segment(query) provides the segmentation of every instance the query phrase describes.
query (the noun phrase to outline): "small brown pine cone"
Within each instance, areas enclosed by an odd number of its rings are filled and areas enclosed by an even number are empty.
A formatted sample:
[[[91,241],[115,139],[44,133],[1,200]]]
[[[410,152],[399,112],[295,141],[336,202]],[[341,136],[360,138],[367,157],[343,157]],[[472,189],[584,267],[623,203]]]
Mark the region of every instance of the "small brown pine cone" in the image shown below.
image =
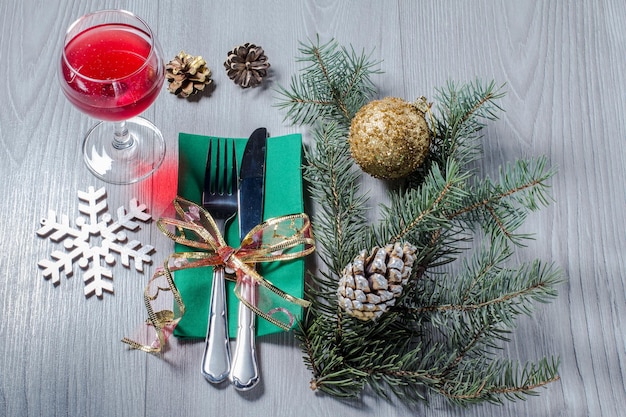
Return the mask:
[[[211,72],[205,60],[200,56],[193,56],[181,51],[177,56],[166,65],[166,78],[169,82],[168,91],[182,97],[187,97],[205,89],[206,86],[212,84]]]
[[[259,85],[267,74],[270,65],[262,47],[250,43],[246,43],[236,47],[228,53],[228,56],[224,64],[228,77],[243,88],[255,87]]]

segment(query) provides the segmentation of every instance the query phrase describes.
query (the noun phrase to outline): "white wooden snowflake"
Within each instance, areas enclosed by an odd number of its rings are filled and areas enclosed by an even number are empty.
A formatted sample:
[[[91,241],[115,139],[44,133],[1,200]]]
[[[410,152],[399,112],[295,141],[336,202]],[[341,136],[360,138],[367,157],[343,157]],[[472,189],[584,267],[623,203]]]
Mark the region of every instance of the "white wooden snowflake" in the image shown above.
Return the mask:
[[[115,221],[108,211],[105,187],[96,190],[92,187],[88,187],[88,192],[78,191],[78,199],[84,203],[78,206],[79,211],[88,217],[78,217],[72,227],[68,215],[61,215],[60,220],[55,211],[49,210],[47,216],[40,221],[42,227],[35,232],[41,237],[47,237],[54,242],[63,241],[64,251],[56,250],[51,253],[49,258],[40,260],[38,264],[43,270],[43,277],[49,280],[55,285],[59,285],[61,275],[72,276],[75,262],[83,269],[84,292],[86,297],[90,297],[94,294],[101,298],[105,292],[113,293],[113,273],[108,267],[114,264],[116,259],[114,253],[118,254],[122,264],[128,268],[132,257],[136,271],[143,271],[143,265],[151,263],[151,254],[154,250],[153,246],[143,245],[137,240],[128,241],[125,231],[135,231],[140,227],[137,221],[148,222],[152,217],[147,212],[147,205],[139,204],[136,198],[130,200],[128,210],[123,207],[117,209]]]

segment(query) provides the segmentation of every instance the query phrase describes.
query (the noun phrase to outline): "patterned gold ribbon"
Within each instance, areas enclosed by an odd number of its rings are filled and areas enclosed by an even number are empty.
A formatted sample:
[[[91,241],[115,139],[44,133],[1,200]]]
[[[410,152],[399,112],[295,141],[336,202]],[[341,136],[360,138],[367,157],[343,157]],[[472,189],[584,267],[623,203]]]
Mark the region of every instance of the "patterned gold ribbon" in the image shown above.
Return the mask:
[[[155,272],[144,291],[144,300],[148,315],[148,325],[152,327],[156,334],[153,342],[149,345],[142,344],[127,338],[121,340],[133,348],[152,353],[160,352],[185,312],[185,305],[173,279],[173,272],[184,269],[221,265],[236,271],[235,296],[258,315],[287,331],[293,324],[293,316],[287,309],[280,306],[280,302],[288,302],[303,307],[308,307],[310,302],[286,293],[261,276],[252,265],[262,262],[286,261],[306,256],[316,250],[309,217],[303,213],[272,218],[256,226],[246,235],[238,249],[228,246],[218,230],[213,218],[205,209],[190,201],[178,197],[173,201],[179,219],[162,218],[157,221],[157,226],[163,233],[176,242],[202,251],[179,252],[170,254],[162,267]],[[258,284],[262,294],[266,294],[270,302],[270,308],[264,311],[255,304],[245,300],[240,293],[240,285],[244,279],[252,279]],[[178,311],[173,311],[166,306],[160,309],[159,303],[164,293],[171,293]],[[170,297],[164,297],[171,302],[167,305],[172,306]]]

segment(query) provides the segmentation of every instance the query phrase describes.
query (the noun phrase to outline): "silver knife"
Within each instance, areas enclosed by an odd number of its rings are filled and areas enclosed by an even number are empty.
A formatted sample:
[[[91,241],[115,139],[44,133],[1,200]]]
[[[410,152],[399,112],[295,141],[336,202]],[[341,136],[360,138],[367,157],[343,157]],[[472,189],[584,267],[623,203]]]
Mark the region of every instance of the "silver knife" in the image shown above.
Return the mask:
[[[265,182],[266,149],[268,133],[266,128],[258,128],[252,133],[246,145],[241,163],[238,195],[239,201],[239,226],[241,239],[243,239],[253,227],[261,223],[263,219],[263,207]],[[236,389],[243,391],[253,388],[259,381],[259,370],[256,357],[255,338],[255,313],[240,302],[238,310],[238,326],[235,351],[232,360],[229,378]],[[257,285],[248,276],[241,285],[241,295],[251,304],[256,304]]]

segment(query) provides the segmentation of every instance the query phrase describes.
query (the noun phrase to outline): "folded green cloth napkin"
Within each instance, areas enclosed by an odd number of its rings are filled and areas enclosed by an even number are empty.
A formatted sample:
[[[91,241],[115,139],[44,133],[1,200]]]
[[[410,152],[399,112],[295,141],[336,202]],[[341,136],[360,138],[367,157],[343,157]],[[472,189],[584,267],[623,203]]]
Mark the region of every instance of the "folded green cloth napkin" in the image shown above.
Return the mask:
[[[281,215],[303,212],[303,195],[301,170],[302,142],[300,133],[285,136],[268,138],[266,161],[266,182],[264,206],[264,220]],[[174,333],[178,338],[204,338],[206,334],[212,277],[212,267],[176,271],[174,275],[174,281],[181,294],[186,310]],[[178,196],[200,204],[202,192],[209,141],[219,139],[215,137],[179,133],[179,155]],[[286,262],[276,262],[258,265],[258,270],[261,275],[281,289],[294,296],[302,297],[304,284],[304,259],[299,259]],[[233,292],[234,282],[227,281],[228,316],[230,336],[236,336],[238,301]],[[226,228],[226,242],[231,246],[237,248],[240,242],[237,217]],[[283,331],[280,328],[261,318],[257,318],[257,336]],[[240,164],[247,139],[235,139],[237,157]],[[295,305],[288,307],[297,320],[301,317],[301,308]],[[189,249],[177,244],[175,251],[185,251]]]

